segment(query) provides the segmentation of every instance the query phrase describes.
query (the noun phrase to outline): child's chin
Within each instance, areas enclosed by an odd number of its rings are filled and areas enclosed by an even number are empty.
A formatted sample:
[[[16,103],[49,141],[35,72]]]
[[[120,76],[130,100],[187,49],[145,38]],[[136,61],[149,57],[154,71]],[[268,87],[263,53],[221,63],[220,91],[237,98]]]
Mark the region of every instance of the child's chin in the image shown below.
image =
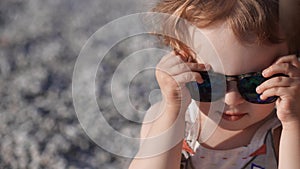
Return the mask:
[[[219,124],[219,127],[223,129],[228,130],[234,131],[243,130],[250,126],[250,125],[245,124],[244,122],[238,121],[230,122],[232,121],[227,121],[223,119],[222,119]]]

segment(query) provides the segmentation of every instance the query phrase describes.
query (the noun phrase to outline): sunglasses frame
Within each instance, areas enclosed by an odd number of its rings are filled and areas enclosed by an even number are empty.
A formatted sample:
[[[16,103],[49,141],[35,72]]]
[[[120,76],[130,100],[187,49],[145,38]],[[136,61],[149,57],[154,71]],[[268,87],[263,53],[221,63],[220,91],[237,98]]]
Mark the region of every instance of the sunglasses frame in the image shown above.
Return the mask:
[[[287,75],[281,74],[277,74],[272,76],[268,78],[263,77],[261,72],[252,72],[239,75],[225,75],[223,74],[210,71],[201,71],[198,73],[200,73],[202,77],[208,76],[210,82],[210,77],[213,77],[214,75],[225,78],[224,79],[224,82],[226,82],[226,87],[224,93],[221,97],[217,97],[213,99],[210,96],[210,100],[201,100],[201,96],[200,99],[199,97],[199,91],[197,96],[197,91],[195,94],[195,90],[192,83],[197,83],[198,89],[199,90],[199,85],[203,84],[202,83],[200,84],[196,82],[193,82],[187,83],[187,87],[189,90],[193,99],[197,101],[204,102],[212,102],[220,99],[225,96],[225,92],[226,93],[228,88],[228,84],[227,83],[231,81],[236,81],[239,94],[247,101],[251,103],[258,104],[269,104],[275,102],[278,97],[277,96],[273,96],[268,98],[265,100],[260,100],[259,96],[261,95],[256,93],[257,95],[256,101],[250,99],[254,99],[256,98],[251,98],[245,95],[245,93],[242,93],[242,90],[240,86],[241,85],[241,81],[245,78],[256,76],[262,76],[260,77],[264,79],[262,81],[259,85],[271,78],[279,76],[286,76],[287,78]],[[199,98],[199,99],[197,99],[195,98]],[[208,79],[203,79],[206,80]]]

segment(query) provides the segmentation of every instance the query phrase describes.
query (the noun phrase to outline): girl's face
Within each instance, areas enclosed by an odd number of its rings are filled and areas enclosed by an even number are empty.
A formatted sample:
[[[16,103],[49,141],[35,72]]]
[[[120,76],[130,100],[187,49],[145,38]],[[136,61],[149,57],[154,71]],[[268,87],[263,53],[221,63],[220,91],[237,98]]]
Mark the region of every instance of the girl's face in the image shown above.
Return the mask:
[[[191,29],[192,37],[192,47],[197,54],[198,62],[203,63],[210,64],[213,71],[228,75],[238,75],[253,72],[258,72],[263,70],[272,64],[279,57],[288,54],[288,49],[286,43],[268,45],[264,44],[261,45],[255,44],[240,43],[231,30],[224,23],[217,25],[211,26],[207,28],[195,30]],[[223,112],[218,111],[212,112],[215,115],[220,116],[218,123],[220,127],[231,130],[241,130],[246,128],[261,121],[271,114],[272,110],[274,109],[275,103],[267,104],[255,104],[245,101],[238,91],[235,80],[228,83],[226,95],[225,93],[224,99],[219,100],[224,106]],[[206,117],[211,110],[211,103],[201,102],[199,106],[203,116]]]

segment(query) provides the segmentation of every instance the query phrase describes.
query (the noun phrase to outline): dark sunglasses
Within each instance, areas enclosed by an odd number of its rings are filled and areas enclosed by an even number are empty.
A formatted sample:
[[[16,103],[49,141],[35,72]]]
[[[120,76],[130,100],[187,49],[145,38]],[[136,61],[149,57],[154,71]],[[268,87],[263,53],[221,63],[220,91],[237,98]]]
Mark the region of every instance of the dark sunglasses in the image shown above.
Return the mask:
[[[236,81],[238,90],[241,95],[246,101],[257,104],[266,104],[274,102],[277,98],[277,96],[273,96],[263,100],[260,99],[260,94],[256,93],[256,88],[265,81],[273,77],[278,76],[287,76],[283,74],[276,74],[269,78],[264,78],[260,72],[256,72],[239,75],[224,75],[219,73],[213,72],[202,71],[198,73],[200,73],[204,82],[200,84],[196,82],[190,82],[186,84],[186,85],[190,92],[192,99],[202,102],[212,102],[220,99],[225,96],[227,88],[227,82],[232,81]],[[226,83],[226,86],[223,84]]]

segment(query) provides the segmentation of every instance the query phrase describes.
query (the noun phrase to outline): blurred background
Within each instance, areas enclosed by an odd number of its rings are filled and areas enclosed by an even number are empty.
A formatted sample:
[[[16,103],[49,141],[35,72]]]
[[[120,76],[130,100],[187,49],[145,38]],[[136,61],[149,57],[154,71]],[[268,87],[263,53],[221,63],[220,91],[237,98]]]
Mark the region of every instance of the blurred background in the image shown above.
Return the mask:
[[[72,75],[75,63],[81,49],[91,35],[104,25],[113,20],[123,16],[135,13],[148,11],[154,2],[139,0],[0,0],[0,7],[0,168],[28,168],[32,169],[45,168],[73,168],[118,169],[127,168],[131,159],[118,156],[106,151],[92,141],[83,130],[77,118],[72,99]],[[111,86],[109,82],[117,67],[125,57],[138,50],[149,47],[158,47],[155,41],[146,35],[142,35],[124,40],[111,49],[105,58],[105,64],[100,65],[101,71],[107,73],[97,79],[98,93],[98,104],[109,124],[122,133],[132,136],[138,136],[140,125],[123,118],[114,107],[110,94],[107,89]],[[145,111],[155,100],[148,98],[157,87],[154,77],[154,70],[145,73],[146,79],[137,75],[132,81],[130,96],[132,106],[139,110]],[[145,114],[141,113],[136,119],[141,119]],[[130,28],[119,28],[125,31]],[[104,40],[99,46],[106,44]],[[128,65],[128,70],[132,66]],[[122,90],[121,88],[114,91]]]

